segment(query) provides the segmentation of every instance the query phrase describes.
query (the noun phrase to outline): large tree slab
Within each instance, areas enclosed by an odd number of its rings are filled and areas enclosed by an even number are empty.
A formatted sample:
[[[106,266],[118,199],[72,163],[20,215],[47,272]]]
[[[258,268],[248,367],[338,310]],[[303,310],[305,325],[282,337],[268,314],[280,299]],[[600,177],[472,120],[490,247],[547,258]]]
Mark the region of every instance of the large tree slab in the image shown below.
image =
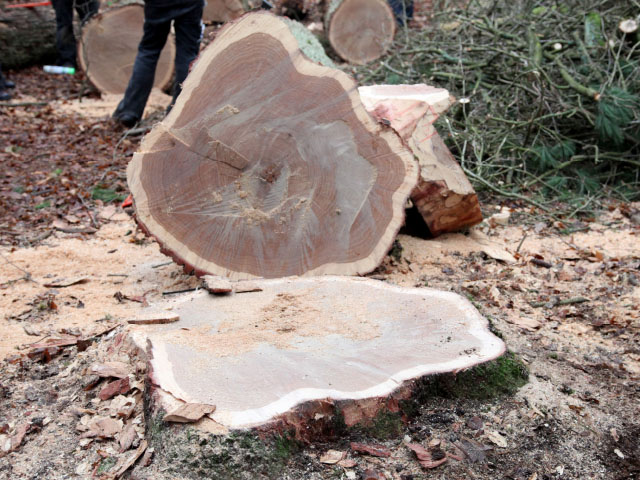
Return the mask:
[[[143,33],[144,13],[142,5],[133,3],[101,12],[90,19],[83,27],[80,41],[78,43],[78,63],[94,86],[103,93],[120,94],[124,93],[130,79],[138,49],[139,43]],[[172,80],[174,68],[175,50],[175,44],[171,36],[167,41],[159,58],[155,74],[154,86],[161,89],[166,88]]]
[[[338,55],[345,60],[354,64],[365,64],[378,58],[384,54],[392,44],[395,33],[396,23],[393,11],[386,0],[333,0],[330,4],[325,17],[325,28],[330,44]]]
[[[419,180],[412,192],[411,199],[422,216],[432,235],[437,236],[444,233],[454,232],[482,222],[482,214],[476,193],[464,172],[438,134],[433,124],[440,115],[450,107],[451,100],[447,90],[421,84],[419,85],[379,85],[359,88],[361,98],[368,111],[380,121],[391,126],[405,141],[418,160],[420,168]]]
[[[417,179],[417,164],[394,130],[376,123],[363,108],[354,81],[342,71],[312,62],[302,53],[286,22],[269,13],[250,13],[226,25],[199,58],[170,114],[148,134],[128,167],[128,179],[140,225],[157,238],[163,250],[192,272],[221,275],[236,279],[259,277],[271,278],[297,275],[358,274],[374,270],[387,252],[404,219],[404,204]]]
[[[326,276],[314,278],[260,280],[254,282],[263,290],[217,297],[202,290],[154,308],[162,308],[180,316],[181,321],[170,325],[135,327],[132,336],[137,344],[148,349],[156,410],[171,411],[182,402],[215,406],[215,411],[207,415],[221,431],[283,423],[295,428],[308,423],[330,404],[338,403],[346,424],[353,425],[371,418],[382,408],[392,407],[391,397],[409,398],[411,394],[410,382],[426,375],[457,371],[496,358],[504,352],[504,343],[488,330],[488,323],[467,300],[454,293],[423,289],[400,288],[368,279]]]

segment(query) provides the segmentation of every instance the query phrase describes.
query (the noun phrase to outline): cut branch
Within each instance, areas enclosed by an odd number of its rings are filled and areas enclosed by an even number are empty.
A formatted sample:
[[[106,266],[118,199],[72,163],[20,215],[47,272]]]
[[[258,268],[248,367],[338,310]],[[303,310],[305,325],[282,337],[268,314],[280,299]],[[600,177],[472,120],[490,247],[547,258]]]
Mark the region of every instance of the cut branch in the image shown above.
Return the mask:
[[[443,113],[452,103],[447,90],[423,85],[382,85],[359,88],[361,98],[368,111],[381,122],[391,125],[405,141],[418,160],[420,168],[418,183],[412,192],[411,199],[425,221],[432,235],[436,236],[443,233],[452,232],[474,225],[482,221],[482,215],[476,193],[462,170],[438,134],[433,125],[439,114]]]

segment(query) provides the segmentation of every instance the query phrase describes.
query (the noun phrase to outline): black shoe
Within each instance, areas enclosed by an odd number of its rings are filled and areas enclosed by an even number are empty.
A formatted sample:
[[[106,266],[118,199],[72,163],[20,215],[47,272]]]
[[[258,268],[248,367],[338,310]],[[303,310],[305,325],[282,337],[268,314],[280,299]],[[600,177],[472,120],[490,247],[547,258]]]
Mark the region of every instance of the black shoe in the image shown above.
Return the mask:
[[[15,88],[15,83],[12,81],[5,80],[4,85],[5,88],[9,88],[10,89]]]
[[[4,90],[0,90],[0,101],[7,101],[11,99],[11,95],[8,92]]]
[[[124,114],[120,116],[114,116],[113,118],[120,124],[125,127],[129,129],[133,127],[137,124],[139,120],[135,117],[131,115],[125,114]]]

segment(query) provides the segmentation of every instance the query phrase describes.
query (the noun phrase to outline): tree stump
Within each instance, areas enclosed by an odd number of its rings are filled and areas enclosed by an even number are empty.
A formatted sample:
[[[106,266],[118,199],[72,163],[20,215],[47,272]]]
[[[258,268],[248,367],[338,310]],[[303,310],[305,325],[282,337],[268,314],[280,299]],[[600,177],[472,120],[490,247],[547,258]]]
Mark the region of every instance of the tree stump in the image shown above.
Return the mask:
[[[386,0],[334,0],[329,7],[325,19],[325,28],[330,44],[338,55],[348,62],[359,65],[368,63],[382,56],[392,44],[396,27],[396,21],[392,10]]]
[[[153,412],[172,411],[182,403],[216,406],[214,412],[207,414],[209,426],[219,433],[248,428],[282,428],[295,430],[296,436],[309,440],[314,431],[308,425],[332,421],[338,412],[347,426],[368,423],[381,411],[398,411],[397,400],[411,398],[413,381],[432,374],[459,371],[496,358],[504,352],[504,343],[489,331],[488,323],[468,301],[457,294],[422,288],[403,288],[364,278],[325,276],[321,277],[254,281],[261,290],[218,297],[202,290],[156,306],[181,317],[178,323],[131,328],[133,341],[147,352]],[[326,418],[318,423],[317,413]]]
[[[140,40],[143,33],[144,15],[143,6],[139,4],[128,4],[99,13],[90,19],[83,27],[81,37],[78,43],[78,63],[92,84],[103,93],[116,94],[123,94],[128,84],[133,68]],[[169,38],[162,52],[158,62],[155,75],[154,86],[161,89],[168,87],[173,77],[175,53],[175,43]]]
[[[391,125],[406,142],[418,160],[420,168],[419,180],[411,194],[411,199],[422,216],[433,236],[456,231],[476,224],[482,221],[482,215],[476,193],[463,171],[436,131],[433,125],[438,116],[449,108],[451,101],[447,90],[423,85],[382,85],[359,88],[361,98],[368,111],[381,122]]]
[[[39,63],[45,63],[55,60],[56,54],[55,34],[56,30],[55,15],[52,7],[20,8],[6,8],[6,3],[3,2],[0,14],[0,59],[3,69],[16,69]]]
[[[359,274],[373,270],[382,261],[403,221],[405,203],[417,179],[417,164],[394,131],[375,122],[362,106],[354,81],[342,71],[312,62],[302,52],[286,21],[267,12],[250,13],[223,27],[213,43],[205,49],[184,84],[183,90],[170,114],[148,134],[128,167],[128,180],[140,225],[157,238],[163,251],[185,266],[187,273],[223,275],[235,279],[258,277],[272,278],[296,275]]]
[[[208,0],[203,11],[203,21],[206,23],[223,23],[237,18],[252,9],[260,6],[262,0]]]

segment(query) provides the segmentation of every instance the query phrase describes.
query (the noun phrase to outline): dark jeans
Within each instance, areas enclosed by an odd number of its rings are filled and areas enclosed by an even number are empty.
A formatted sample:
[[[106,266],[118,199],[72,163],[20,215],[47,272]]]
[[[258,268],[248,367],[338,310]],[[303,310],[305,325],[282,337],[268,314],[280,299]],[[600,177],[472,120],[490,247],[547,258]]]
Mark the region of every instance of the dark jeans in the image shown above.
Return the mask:
[[[145,3],[144,33],[139,45],[131,77],[123,98],[114,113],[114,118],[134,117],[137,121],[141,118],[154,82],[156,66],[161,52],[165,44],[170,31],[171,22],[174,22],[176,42],[175,73],[175,82],[173,86],[173,95],[172,106],[180,92],[184,81],[187,76],[190,64],[197,57],[202,34],[202,22],[203,2],[197,1],[193,3],[170,6],[156,6]]]
[[[74,7],[82,23],[86,22],[89,18],[98,12],[99,4],[99,0],[52,0],[52,5],[54,9],[56,18],[56,44],[59,56],[59,64],[63,65],[76,67],[76,42],[73,27],[73,13]]]

